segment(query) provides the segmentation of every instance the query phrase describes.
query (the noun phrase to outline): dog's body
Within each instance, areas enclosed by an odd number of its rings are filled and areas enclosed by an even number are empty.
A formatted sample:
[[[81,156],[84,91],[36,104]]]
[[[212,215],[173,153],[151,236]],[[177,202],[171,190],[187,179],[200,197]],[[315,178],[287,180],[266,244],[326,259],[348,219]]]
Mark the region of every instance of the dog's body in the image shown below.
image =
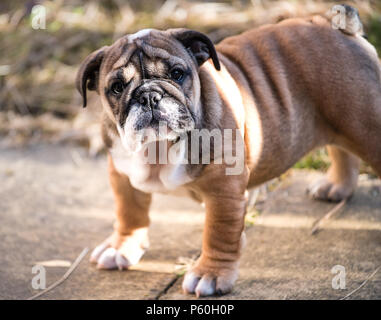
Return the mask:
[[[97,90],[101,96],[105,111],[103,127],[105,142],[109,149],[110,178],[117,205],[117,221],[113,235],[93,251],[92,259],[101,268],[125,268],[138,262],[148,244],[147,231],[149,220],[148,213],[152,192],[184,192],[206,203],[206,222],[201,256],[194,268],[185,275],[183,287],[186,292],[207,295],[229,292],[237,276],[238,260],[244,240],[243,231],[246,202],[245,191],[283,173],[304,155],[315,147],[328,145],[332,164],[326,180],[319,182],[309,190],[314,198],[337,201],[349,197],[355,189],[358,173],[358,159],[351,152],[364,159],[381,175],[381,68],[375,49],[359,34],[348,34],[332,29],[330,21],[319,16],[307,19],[290,19],[275,25],[269,25],[226,39],[216,46],[217,56],[213,46],[205,36],[188,30],[176,29],[163,32],[148,30],[123,38],[110,47],[103,48],[89,56],[85,61],[78,75],[78,87],[86,102],[86,87]],[[155,138],[149,142],[158,146],[165,140],[173,146],[178,134],[187,134],[195,129],[236,129],[244,142],[244,153],[238,155],[244,163],[243,170],[237,174],[226,175],[226,164],[142,164],[144,156],[134,132],[141,126],[153,130]],[[158,138],[156,119],[166,122],[171,130],[165,137]],[[182,81],[177,81],[179,70],[173,71],[173,65],[181,65]],[[114,75],[127,85],[115,84]]]

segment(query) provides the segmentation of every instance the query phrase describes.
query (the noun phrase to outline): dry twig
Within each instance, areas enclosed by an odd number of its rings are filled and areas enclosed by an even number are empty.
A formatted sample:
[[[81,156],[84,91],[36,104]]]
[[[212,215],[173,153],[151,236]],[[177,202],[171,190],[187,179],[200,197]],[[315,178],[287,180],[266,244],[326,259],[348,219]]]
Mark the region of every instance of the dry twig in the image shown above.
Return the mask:
[[[311,230],[311,235],[314,235],[319,229],[323,223],[324,222],[331,218],[331,217],[342,209],[345,205],[347,201],[347,199],[344,199],[339,203],[331,210],[321,218],[314,222],[314,223]]]
[[[74,262],[64,275],[64,276],[47,288],[41,292],[27,299],[28,300],[33,300],[39,297],[49,291],[53,289],[62,283],[67,279],[80,263],[86,255],[88,253],[89,249],[87,248],[86,247],[76,259]]]
[[[378,272],[381,267],[380,265],[366,280],[362,283],[359,287],[352,291],[348,294],[339,300],[344,300],[351,296],[352,294],[356,292],[364,286],[365,286],[366,283]]]

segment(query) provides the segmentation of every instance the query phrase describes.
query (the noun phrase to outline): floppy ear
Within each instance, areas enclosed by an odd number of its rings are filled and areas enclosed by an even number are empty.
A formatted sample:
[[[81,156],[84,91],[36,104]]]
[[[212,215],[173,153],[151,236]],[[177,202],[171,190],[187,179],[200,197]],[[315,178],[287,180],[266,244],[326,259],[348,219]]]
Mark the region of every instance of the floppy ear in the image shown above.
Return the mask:
[[[86,107],[87,102],[87,98],[86,93],[87,93],[87,89],[92,90],[98,90],[98,86],[99,74],[100,66],[102,62],[106,52],[109,47],[105,46],[90,54],[82,63],[76,77],[76,86],[83,99],[83,107]]]
[[[184,45],[184,46],[195,58],[200,67],[204,62],[210,58],[212,59],[214,66],[217,70],[220,70],[220,65],[216,50],[211,40],[207,36],[200,32],[188,29],[178,28],[180,29],[170,29],[168,30],[171,34],[173,36]]]

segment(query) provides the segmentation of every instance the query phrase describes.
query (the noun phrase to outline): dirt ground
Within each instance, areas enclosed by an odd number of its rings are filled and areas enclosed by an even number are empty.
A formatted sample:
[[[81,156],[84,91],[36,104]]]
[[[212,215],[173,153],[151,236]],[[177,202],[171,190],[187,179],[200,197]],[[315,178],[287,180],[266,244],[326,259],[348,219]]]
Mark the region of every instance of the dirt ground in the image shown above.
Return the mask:
[[[312,223],[331,209],[333,204],[312,201],[305,196],[305,189],[309,182],[319,177],[322,173],[294,170],[282,184],[269,194],[266,201],[261,205],[261,213],[246,230],[248,242],[241,261],[240,276],[232,292],[222,299],[340,299],[361,285],[381,264],[381,181],[361,177],[358,189],[340,215],[324,224],[324,228],[314,236],[309,235]],[[0,299],[25,299],[40,291],[32,289],[32,267],[42,261],[62,260],[73,262],[85,247],[93,248],[111,232],[114,206],[112,195],[108,182],[105,157],[89,158],[83,150],[75,147],[42,145],[21,149],[0,148],[0,254]],[[66,281],[39,299],[194,299],[189,295],[184,295],[181,290],[182,278],[174,268],[183,260],[196,257],[200,252],[204,216],[202,207],[189,199],[155,194],[152,211],[152,225],[150,231],[151,246],[139,264],[128,271],[100,271],[88,262],[89,254]],[[381,269],[361,288],[348,299],[381,299]],[[333,289],[331,268],[339,264],[345,268],[345,289]],[[47,286],[60,278],[66,271],[68,267],[46,266]]]

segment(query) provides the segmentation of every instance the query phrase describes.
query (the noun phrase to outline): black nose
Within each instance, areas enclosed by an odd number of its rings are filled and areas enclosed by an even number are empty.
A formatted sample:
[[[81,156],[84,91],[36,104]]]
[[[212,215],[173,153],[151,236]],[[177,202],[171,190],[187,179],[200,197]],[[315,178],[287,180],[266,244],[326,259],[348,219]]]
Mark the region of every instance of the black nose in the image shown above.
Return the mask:
[[[162,97],[162,96],[159,92],[155,91],[144,91],[146,92],[142,92],[139,97],[139,102],[142,106],[152,108],[156,108],[158,104]]]

